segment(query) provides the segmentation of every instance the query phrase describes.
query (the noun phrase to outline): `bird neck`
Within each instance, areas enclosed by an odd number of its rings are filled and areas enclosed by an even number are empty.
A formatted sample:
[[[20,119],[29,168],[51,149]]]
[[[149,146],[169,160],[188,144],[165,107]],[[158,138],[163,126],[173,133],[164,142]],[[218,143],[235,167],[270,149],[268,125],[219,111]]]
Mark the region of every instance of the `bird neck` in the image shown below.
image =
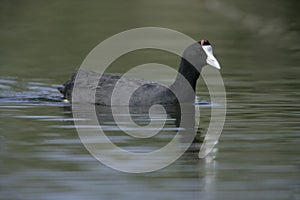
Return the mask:
[[[196,85],[198,77],[199,79],[200,74],[196,68],[186,60],[183,58],[182,57],[180,64],[177,77],[176,78],[174,82],[171,86],[171,89],[177,92],[186,99],[194,99],[195,95]],[[190,86],[193,90],[192,92],[190,88]],[[188,81],[189,85],[185,83],[187,83]],[[193,94],[190,93],[193,92]]]
[[[182,57],[178,71],[178,74],[174,82],[171,87],[173,87],[175,90],[178,86],[180,90],[184,89],[179,87],[183,86],[186,81],[188,81],[188,82],[195,92],[197,80],[199,78],[200,74],[196,68],[191,64],[183,58]],[[183,80],[184,79],[186,80]]]

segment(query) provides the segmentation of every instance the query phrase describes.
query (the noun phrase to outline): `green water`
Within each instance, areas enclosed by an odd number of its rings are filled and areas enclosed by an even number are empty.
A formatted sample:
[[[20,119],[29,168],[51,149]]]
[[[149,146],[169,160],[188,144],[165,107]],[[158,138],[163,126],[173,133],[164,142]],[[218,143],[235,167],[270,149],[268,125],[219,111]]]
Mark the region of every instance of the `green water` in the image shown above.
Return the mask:
[[[248,1],[229,0],[153,1],[140,0],[136,1],[73,1],[1,0],[0,6],[0,199],[6,200],[23,199],[161,199],[300,199],[299,121],[300,111],[299,24],[298,0]],[[146,26],[164,27],[179,31],[196,39],[209,39],[213,44],[215,54],[222,66],[221,72],[227,90],[228,110],[225,126],[218,144],[210,156],[199,161],[196,151],[189,151],[180,159],[165,169],[145,174],[127,174],[110,169],[94,159],[80,141],[74,125],[69,104],[61,102],[61,96],[55,88],[69,78],[74,69],[78,67],[89,52],[99,43],[107,38],[124,30]],[[152,62],[161,62],[176,67],[179,60],[176,56],[154,51],[136,52],[118,60],[109,68],[111,72],[123,73],[137,64]],[[132,148],[143,151],[143,147],[137,144],[127,143],[111,125],[107,132],[117,141],[124,145],[130,144]],[[209,119],[209,106],[200,106],[203,113],[201,121],[201,130],[206,130]],[[210,101],[202,80],[199,80],[197,94],[200,100]],[[166,139],[167,135],[152,141],[157,142]]]

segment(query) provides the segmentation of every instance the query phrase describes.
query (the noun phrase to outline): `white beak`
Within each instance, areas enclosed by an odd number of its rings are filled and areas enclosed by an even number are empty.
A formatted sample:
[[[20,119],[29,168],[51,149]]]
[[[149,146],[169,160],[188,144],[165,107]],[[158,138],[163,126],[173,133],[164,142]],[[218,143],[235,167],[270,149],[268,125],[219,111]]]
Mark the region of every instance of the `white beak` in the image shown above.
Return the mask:
[[[203,50],[206,52],[207,56],[207,64],[208,64],[218,69],[220,69],[221,68],[219,63],[215,57],[214,58],[212,47],[211,45],[204,45],[206,46],[202,46]]]

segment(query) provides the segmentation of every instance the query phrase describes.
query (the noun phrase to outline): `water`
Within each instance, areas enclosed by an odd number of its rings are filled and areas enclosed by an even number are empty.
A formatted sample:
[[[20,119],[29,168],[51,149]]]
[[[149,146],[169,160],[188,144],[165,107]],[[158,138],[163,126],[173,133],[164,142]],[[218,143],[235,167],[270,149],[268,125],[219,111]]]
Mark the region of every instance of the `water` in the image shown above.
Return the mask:
[[[299,26],[298,1],[239,1],[235,0],[217,1],[192,1],[188,3],[180,1],[137,1],[125,2],[121,1],[105,2],[92,1],[88,3],[80,1],[1,1],[0,6],[0,41],[1,45],[0,72],[0,199],[179,199],[300,199],[299,122],[300,111],[299,104],[300,95],[299,90]],[[196,39],[208,38],[213,44],[215,53],[222,66],[222,74],[226,87],[228,102],[228,110],[225,126],[219,142],[213,152],[205,159],[197,159],[197,147],[187,152],[175,163],[157,172],[142,174],[127,174],[113,170],[95,160],[83,146],[74,127],[70,105],[62,102],[56,87],[68,78],[73,70],[78,67],[89,51],[100,42],[110,36],[124,30],[142,26],[158,26],[170,28],[180,31]],[[134,151],[148,151],[173,137],[172,130],[176,130],[175,119],[170,116],[167,129],[162,134],[141,145],[123,136],[104,113],[108,133],[115,142]],[[141,63],[156,62],[177,66],[178,57],[160,52],[149,51],[133,53],[115,62],[109,69],[113,72],[123,73],[131,67]],[[206,131],[209,120],[210,103],[200,104],[201,114],[200,134]],[[210,102],[203,80],[199,81],[197,94],[201,102]],[[145,125],[148,121],[144,114],[137,118]]]

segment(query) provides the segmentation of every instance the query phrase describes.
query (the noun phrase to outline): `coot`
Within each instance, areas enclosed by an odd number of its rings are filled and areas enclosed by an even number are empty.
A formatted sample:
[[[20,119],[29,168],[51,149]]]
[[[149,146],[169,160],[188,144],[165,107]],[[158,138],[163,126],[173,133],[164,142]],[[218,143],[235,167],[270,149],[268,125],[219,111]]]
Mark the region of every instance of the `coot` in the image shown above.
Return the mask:
[[[117,82],[118,82],[118,89],[119,93],[124,93],[126,96],[126,92],[135,89],[130,98],[129,105],[132,106],[144,106],[156,104],[170,105],[178,102],[178,94],[180,97],[180,102],[185,101],[193,101],[195,97],[196,82],[200,75],[201,68],[207,65],[220,69],[220,65],[213,55],[211,44],[206,40],[202,40],[199,42],[191,45],[185,49],[180,63],[177,77],[174,82],[169,88],[154,82],[142,79],[128,78],[123,78],[119,75],[105,73],[101,75],[95,72],[84,69],[80,69],[73,73],[72,78],[57,89],[64,95],[65,99],[72,101],[72,95],[74,83],[76,77],[76,85],[83,93],[79,94],[80,98],[76,98],[77,101],[93,103],[101,105],[111,105],[112,92]],[[122,98],[123,94],[118,94],[118,100],[114,101],[114,105],[128,105],[128,101]],[[189,83],[189,87],[194,92],[190,92],[185,83]],[[88,94],[95,94],[95,98],[91,98]],[[85,91],[93,91],[89,93],[85,93]],[[79,74],[80,72],[80,76],[76,76]]]

